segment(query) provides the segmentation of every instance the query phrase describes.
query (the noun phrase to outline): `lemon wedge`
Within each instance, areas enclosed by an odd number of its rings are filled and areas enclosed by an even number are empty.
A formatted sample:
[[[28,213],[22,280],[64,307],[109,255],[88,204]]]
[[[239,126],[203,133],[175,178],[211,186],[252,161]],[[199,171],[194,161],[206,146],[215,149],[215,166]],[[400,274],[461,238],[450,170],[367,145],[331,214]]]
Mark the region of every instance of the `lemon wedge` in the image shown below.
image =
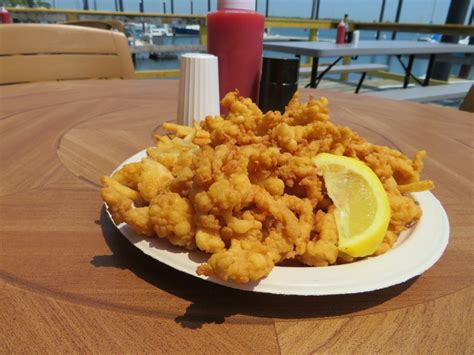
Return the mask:
[[[370,255],[375,251],[382,241],[387,230],[391,215],[391,211],[387,195],[381,182],[375,173],[364,163],[354,158],[325,153],[321,153],[312,159],[323,176],[327,191],[335,206],[335,215],[339,238],[338,246],[339,250],[353,257],[362,257]]]

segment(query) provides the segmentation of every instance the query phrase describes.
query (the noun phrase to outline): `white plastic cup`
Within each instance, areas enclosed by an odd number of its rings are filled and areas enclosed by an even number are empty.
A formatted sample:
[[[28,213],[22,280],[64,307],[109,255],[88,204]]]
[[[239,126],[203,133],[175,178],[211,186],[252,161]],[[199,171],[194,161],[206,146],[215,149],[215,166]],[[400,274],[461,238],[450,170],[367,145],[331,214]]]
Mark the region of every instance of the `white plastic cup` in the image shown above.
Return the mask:
[[[351,43],[355,45],[357,45],[359,42],[360,35],[360,31],[358,30],[354,31],[353,32],[352,41]]]
[[[220,114],[219,93],[218,66],[218,58],[212,54],[194,53],[186,53],[181,56],[179,92],[177,124],[191,126],[195,120],[199,122],[209,115],[215,116]]]

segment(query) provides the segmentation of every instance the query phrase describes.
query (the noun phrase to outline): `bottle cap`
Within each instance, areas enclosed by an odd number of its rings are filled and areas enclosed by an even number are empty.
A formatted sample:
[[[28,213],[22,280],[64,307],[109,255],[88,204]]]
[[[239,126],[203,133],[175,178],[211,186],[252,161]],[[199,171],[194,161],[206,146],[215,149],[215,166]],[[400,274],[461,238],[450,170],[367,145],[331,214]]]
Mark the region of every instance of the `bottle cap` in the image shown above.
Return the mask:
[[[264,57],[262,71],[261,82],[282,83],[294,84],[298,82],[299,72],[299,58],[278,58]]]
[[[191,126],[193,122],[202,120],[209,115],[220,115],[219,96],[218,58],[212,54],[194,53],[186,53],[181,56],[179,93],[178,100],[178,112],[177,123],[179,124]]]
[[[254,11],[255,9],[255,0],[218,0],[217,5],[217,9],[219,10],[228,9],[249,10]]]

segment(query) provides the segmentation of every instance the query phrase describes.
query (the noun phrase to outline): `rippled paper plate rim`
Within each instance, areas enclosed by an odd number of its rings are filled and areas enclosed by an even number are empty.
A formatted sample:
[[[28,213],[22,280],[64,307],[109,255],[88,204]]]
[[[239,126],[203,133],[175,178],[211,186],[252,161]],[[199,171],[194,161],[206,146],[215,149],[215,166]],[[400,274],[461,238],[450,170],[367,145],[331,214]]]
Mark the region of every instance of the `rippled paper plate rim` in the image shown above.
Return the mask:
[[[136,247],[149,256],[173,268],[199,278],[215,283],[229,287],[247,291],[291,295],[326,295],[347,294],[372,291],[402,283],[422,273],[431,267],[442,255],[447,246],[449,238],[449,222],[445,211],[441,204],[431,192],[420,192],[411,194],[418,202],[423,212],[423,216],[417,224],[409,230],[401,234],[397,242],[391,250],[380,256],[367,258],[353,263],[326,267],[284,267],[276,266],[268,276],[258,282],[244,284],[223,281],[217,278],[200,276],[196,274],[196,267],[206,261],[209,255],[197,250],[189,251],[183,248],[172,246],[166,239],[156,238],[145,238],[137,234],[127,225],[123,223],[116,226],[123,235]],[[145,156],[147,151],[143,150],[129,158],[117,167],[116,171],[126,164],[139,161]]]

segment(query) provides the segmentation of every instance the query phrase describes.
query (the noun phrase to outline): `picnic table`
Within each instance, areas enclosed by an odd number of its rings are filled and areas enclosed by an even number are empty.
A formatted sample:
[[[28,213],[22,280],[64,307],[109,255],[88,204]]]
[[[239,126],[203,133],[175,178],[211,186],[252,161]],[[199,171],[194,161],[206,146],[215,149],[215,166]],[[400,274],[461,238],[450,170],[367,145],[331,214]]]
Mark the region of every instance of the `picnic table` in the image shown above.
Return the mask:
[[[240,291],[211,283],[173,269],[143,254],[122,236],[108,218],[99,193],[101,175],[111,173],[122,161],[153,143],[152,134],[160,131],[162,123],[176,119],[178,81],[83,80],[0,86],[2,101],[0,108],[0,275],[0,348],[2,353],[280,353],[464,353],[472,349],[472,320],[469,314],[472,301],[472,199],[473,183],[472,114],[451,109],[333,92],[319,92],[329,98],[332,119],[338,124],[349,126],[371,141],[397,148],[409,155],[422,148],[429,152],[423,176],[436,181],[434,193],[448,213],[451,227],[450,242],[442,258],[428,271],[402,284],[367,293],[329,296],[286,296]],[[302,90],[302,96],[305,101],[312,90]]]
[[[474,46],[433,42],[425,42],[401,40],[392,41],[370,40],[364,40],[354,44],[338,44],[326,42],[303,41],[299,42],[269,42],[264,43],[264,50],[266,50],[289,53],[299,56],[303,55],[313,57],[311,76],[309,87],[316,88],[320,81],[331,69],[335,65],[345,56],[357,57],[361,56],[384,55],[396,55],[405,71],[404,88],[408,86],[410,77],[412,77],[417,81],[424,86],[428,86],[430,81],[433,67],[437,54],[458,53],[474,53]],[[412,73],[413,63],[416,55],[429,55],[429,60],[426,75],[423,82],[419,81]],[[318,76],[319,59],[326,57],[338,57],[328,66]],[[401,55],[408,55],[408,62],[406,65],[401,59]]]

